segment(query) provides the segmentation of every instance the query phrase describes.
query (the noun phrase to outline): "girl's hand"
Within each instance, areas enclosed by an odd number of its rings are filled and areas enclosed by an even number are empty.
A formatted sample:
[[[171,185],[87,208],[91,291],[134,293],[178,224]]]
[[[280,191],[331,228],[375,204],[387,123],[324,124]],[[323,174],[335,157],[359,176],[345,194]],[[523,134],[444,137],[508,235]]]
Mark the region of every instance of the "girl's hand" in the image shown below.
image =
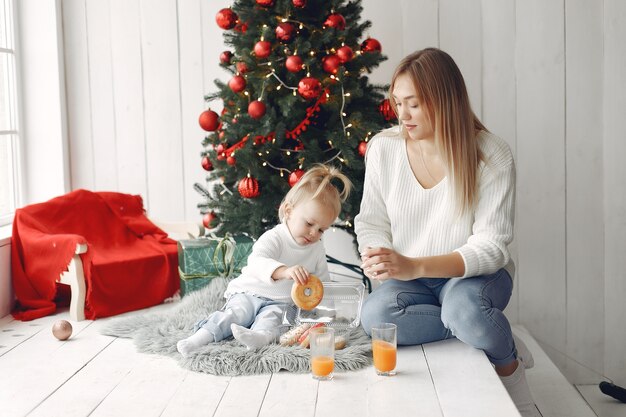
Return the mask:
[[[305,285],[308,280],[309,273],[306,268],[300,265],[295,265],[287,268],[283,272],[285,278],[291,279],[297,282],[301,285]]]
[[[407,280],[412,280],[418,278],[417,270],[419,262],[417,258],[411,258],[401,255],[392,249],[384,248],[367,248],[361,255],[362,263],[361,267],[369,278],[383,281],[388,279]]]

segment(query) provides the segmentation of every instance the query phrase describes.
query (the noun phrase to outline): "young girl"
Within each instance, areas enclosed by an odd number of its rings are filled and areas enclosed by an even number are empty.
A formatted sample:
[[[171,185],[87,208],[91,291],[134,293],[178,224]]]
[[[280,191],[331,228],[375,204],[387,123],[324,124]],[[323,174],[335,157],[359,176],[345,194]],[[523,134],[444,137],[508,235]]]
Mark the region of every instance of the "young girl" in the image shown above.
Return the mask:
[[[363,196],[359,215],[355,219],[355,227],[366,275],[383,283],[366,299],[362,309],[362,324],[367,333],[376,322],[392,322],[398,325],[398,343],[412,345],[454,337],[485,352],[523,416],[538,416],[525,379],[524,368],[532,366],[532,357],[520,342],[515,343],[508,320],[503,313],[511,295],[514,270],[508,247],[513,238],[515,187],[515,165],[509,146],[501,139],[490,133],[473,113],[462,75],[451,57],[439,49],[429,48],[414,53],[403,59],[392,76],[390,97],[401,126],[380,133],[369,142]]]
[[[209,343],[216,342],[232,336],[250,349],[271,344],[279,335],[283,309],[290,300],[293,281],[305,285],[310,274],[314,274],[322,281],[328,281],[329,277],[324,246],[320,240],[323,234],[335,221],[341,210],[341,205],[347,198],[352,186],[350,180],[336,168],[323,165],[317,165],[305,173],[286,195],[279,208],[279,218],[281,223],[263,234],[256,242],[241,275],[230,282],[225,293],[226,305],[195,325],[194,335],[177,342],[177,349],[186,358],[195,350]],[[341,192],[333,183],[337,179],[341,184]]]

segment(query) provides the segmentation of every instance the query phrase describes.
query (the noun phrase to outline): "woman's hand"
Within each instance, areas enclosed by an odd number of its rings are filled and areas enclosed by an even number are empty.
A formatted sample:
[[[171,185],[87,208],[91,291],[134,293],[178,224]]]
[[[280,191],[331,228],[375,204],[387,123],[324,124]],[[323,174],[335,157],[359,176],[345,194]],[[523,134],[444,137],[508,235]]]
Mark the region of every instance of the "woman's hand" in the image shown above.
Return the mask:
[[[285,279],[291,279],[297,282],[301,285],[305,285],[308,281],[309,273],[306,268],[300,265],[296,265],[288,267],[284,266],[277,269],[273,275],[274,278]],[[275,275],[279,275],[276,278]]]
[[[369,278],[383,281],[389,279],[405,280],[405,281],[419,278],[417,271],[419,261],[415,258],[410,258],[402,255],[391,249],[385,248],[367,248],[361,255],[362,263],[361,267]]]

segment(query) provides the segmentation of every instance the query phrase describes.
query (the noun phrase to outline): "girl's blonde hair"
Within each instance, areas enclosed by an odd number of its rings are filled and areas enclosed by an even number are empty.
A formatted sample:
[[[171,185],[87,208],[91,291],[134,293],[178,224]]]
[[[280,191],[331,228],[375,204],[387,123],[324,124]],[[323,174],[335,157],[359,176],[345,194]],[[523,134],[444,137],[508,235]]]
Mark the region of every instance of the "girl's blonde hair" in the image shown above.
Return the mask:
[[[393,75],[389,92],[391,106],[396,112],[396,104],[392,94],[398,77],[406,74],[412,79],[420,106],[424,107],[428,118],[434,130],[435,144],[446,167],[447,174],[452,185],[454,199],[459,215],[473,209],[478,193],[478,166],[483,157],[476,138],[479,130],[487,130],[472,110],[463,76],[453,59],[444,51],[434,48],[427,48],[408,55],[400,62]],[[407,137],[404,128],[402,133]]]
[[[352,182],[337,167],[318,164],[307,171],[295,185],[291,188],[282,201],[279,208],[279,218],[281,222],[284,220],[286,207],[288,206],[295,207],[296,205],[310,200],[317,199],[324,205],[330,206],[334,210],[336,218],[340,213],[342,203],[345,202],[352,188]],[[338,180],[341,184],[341,191],[333,184],[333,180]]]

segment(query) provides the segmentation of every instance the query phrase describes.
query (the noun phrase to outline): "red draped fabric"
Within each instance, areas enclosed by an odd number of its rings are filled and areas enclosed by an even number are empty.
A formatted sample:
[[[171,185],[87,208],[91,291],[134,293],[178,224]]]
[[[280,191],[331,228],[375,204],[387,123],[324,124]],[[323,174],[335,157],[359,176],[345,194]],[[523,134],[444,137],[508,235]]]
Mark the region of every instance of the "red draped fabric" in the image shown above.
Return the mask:
[[[85,318],[90,319],[110,316],[155,305],[174,295],[179,288],[177,249],[176,242],[168,238],[166,233],[149,221],[144,212],[141,196],[109,192],[92,192],[84,190],[77,190],[43,203],[30,205],[16,211],[13,227],[11,251],[13,284],[17,301],[13,314],[16,319],[30,320],[52,314],[56,311],[55,298],[60,274],[65,271],[75,252],[77,244],[88,244],[87,252],[81,255],[86,283]]]

